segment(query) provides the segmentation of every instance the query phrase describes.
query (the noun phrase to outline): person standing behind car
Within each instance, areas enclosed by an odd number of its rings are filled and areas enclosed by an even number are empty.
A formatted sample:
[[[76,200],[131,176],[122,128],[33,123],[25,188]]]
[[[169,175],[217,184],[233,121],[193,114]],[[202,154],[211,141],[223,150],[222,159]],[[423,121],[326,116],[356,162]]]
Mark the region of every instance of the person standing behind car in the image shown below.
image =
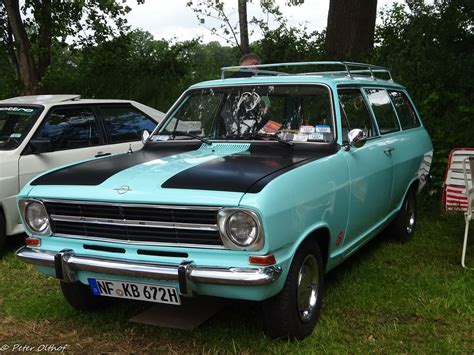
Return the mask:
[[[261,60],[259,56],[257,54],[253,53],[248,53],[250,54],[245,54],[240,58],[239,65],[242,66],[250,66],[259,65],[261,64]],[[250,77],[255,75],[256,69],[244,69],[232,74],[231,78],[235,78]]]

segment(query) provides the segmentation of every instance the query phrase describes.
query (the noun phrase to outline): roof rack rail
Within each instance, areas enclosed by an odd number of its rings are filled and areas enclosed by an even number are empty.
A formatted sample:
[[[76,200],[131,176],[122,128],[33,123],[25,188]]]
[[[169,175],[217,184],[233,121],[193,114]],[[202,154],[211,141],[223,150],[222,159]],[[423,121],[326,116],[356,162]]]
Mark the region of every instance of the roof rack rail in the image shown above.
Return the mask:
[[[312,62],[302,62],[284,63],[264,64],[249,66],[230,66],[221,68],[221,78],[225,80],[225,74],[229,72],[235,73],[239,71],[255,73],[257,75],[263,74],[264,75],[293,75],[286,72],[271,70],[267,70],[267,68],[288,67],[317,66],[337,66],[335,65],[343,66],[345,70],[337,71],[332,70],[328,71],[306,72],[299,73],[295,75],[327,74],[334,75],[338,75],[345,74],[350,79],[354,79],[354,74],[368,74],[373,80],[377,80],[374,73],[383,73],[389,75],[389,81],[393,82],[393,78],[389,69],[385,67],[362,63],[339,61],[316,61]]]

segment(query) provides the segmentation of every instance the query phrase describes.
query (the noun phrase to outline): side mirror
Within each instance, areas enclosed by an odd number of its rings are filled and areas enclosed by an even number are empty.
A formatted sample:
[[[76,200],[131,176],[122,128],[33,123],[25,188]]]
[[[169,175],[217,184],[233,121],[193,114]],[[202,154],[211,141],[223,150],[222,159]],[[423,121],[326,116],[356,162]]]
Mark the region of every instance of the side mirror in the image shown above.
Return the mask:
[[[142,136],[141,140],[144,145],[150,136],[150,133],[146,130],[144,130],[142,134]]]
[[[348,134],[348,141],[350,146],[352,147],[359,148],[363,146],[366,142],[367,141],[367,137],[363,130],[359,129],[352,129]]]
[[[34,139],[30,140],[29,145],[30,149],[33,154],[39,154],[43,153],[52,152],[53,151],[52,144],[50,139]]]

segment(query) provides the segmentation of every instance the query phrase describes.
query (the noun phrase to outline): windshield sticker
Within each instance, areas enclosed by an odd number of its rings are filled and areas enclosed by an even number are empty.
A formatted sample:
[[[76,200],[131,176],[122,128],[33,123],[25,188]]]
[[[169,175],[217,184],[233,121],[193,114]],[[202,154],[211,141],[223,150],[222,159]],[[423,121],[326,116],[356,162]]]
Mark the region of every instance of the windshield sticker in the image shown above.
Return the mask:
[[[155,141],[166,141],[170,139],[169,135],[156,135],[155,137]]]
[[[277,133],[282,126],[282,125],[274,121],[270,120],[262,127],[263,128],[259,131],[262,133],[270,134],[274,134]]]
[[[315,127],[315,131],[317,132],[324,133],[331,133],[331,127],[328,125],[316,125]]]
[[[308,141],[308,135],[306,134],[295,134],[292,139],[293,141],[304,142]]]
[[[14,107],[0,107],[0,111],[5,111],[16,112],[33,113],[34,111],[35,110],[30,108]]]
[[[308,139],[309,141],[313,141],[318,140],[316,141],[326,140],[324,139],[324,135],[323,133],[315,132],[317,133],[312,133],[308,135]]]
[[[302,133],[306,134],[313,133],[315,131],[315,127],[307,125],[302,125],[299,130],[301,134]]]
[[[10,138],[21,138],[22,134],[21,136],[21,133],[12,133],[10,136]]]

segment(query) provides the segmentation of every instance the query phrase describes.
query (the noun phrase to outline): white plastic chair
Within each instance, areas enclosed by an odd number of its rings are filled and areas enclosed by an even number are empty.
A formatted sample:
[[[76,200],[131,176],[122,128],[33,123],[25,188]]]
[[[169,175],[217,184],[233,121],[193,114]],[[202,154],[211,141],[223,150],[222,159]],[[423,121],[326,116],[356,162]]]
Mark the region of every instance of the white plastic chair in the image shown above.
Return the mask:
[[[465,185],[465,192],[467,199],[468,204],[467,209],[465,213],[465,219],[466,223],[464,237],[463,248],[462,252],[461,265],[466,269],[465,261],[467,245],[468,236],[469,228],[469,224],[473,217],[474,193],[474,158],[472,155],[471,157],[465,158],[463,162],[463,170]]]

